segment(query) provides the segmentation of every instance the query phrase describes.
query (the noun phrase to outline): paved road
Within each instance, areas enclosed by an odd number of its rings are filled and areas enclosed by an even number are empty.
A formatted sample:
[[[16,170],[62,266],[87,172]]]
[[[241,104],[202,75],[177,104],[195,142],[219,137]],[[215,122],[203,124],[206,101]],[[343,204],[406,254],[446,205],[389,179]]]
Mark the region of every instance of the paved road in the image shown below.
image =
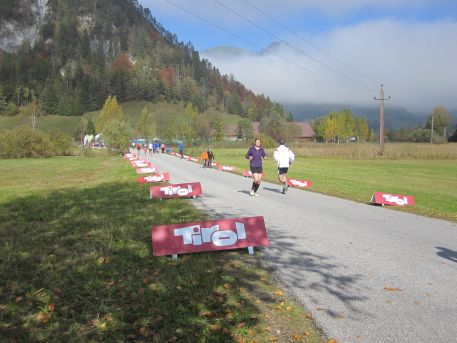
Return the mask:
[[[290,293],[311,312],[318,326],[330,337],[342,342],[457,342],[457,224],[340,199],[292,188],[287,195],[280,194],[280,186],[265,182],[261,184],[258,197],[250,197],[248,193],[253,180],[232,174],[211,169],[203,169],[200,165],[167,155],[154,155],[150,160],[171,174],[173,183],[201,181],[204,197],[191,200],[197,207],[209,213],[212,218],[264,215],[271,246],[261,251],[262,256],[288,288]]]

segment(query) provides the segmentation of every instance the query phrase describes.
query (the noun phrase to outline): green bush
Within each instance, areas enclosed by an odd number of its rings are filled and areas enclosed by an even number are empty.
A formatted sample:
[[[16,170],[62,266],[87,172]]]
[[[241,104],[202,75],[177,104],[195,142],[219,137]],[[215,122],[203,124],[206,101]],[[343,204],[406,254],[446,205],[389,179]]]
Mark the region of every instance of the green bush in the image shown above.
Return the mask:
[[[57,154],[56,148],[48,135],[38,130],[32,130],[31,128],[24,126],[6,132],[0,135],[0,158],[27,158],[50,157]],[[59,149],[70,152],[70,148],[62,143],[59,143],[60,145]],[[58,136],[60,142],[64,142],[63,134]]]
[[[49,134],[49,137],[51,141],[52,146],[53,154],[59,156],[66,156],[71,155],[72,141],[71,137],[70,137],[61,131],[57,129],[53,129]]]

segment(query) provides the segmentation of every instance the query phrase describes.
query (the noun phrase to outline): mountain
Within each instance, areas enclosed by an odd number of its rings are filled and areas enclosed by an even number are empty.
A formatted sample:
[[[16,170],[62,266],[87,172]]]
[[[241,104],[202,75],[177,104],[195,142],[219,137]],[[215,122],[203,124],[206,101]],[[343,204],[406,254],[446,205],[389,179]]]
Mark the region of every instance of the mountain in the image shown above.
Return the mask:
[[[365,117],[370,128],[379,131],[379,124],[380,108],[373,106],[373,107],[344,104],[326,104],[304,103],[298,104],[284,103],[284,109],[291,112],[295,121],[311,121],[317,117],[324,116],[333,111],[338,112],[344,109],[350,109],[354,117]],[[406,128],[418,126],[425,123],[428,114],[415,115],[400,107],[390,107],[386,103],[384,113],[385,121],[385,128],[388,129],[397,130],[401,128]]]
[[[108,95],[115,95],[120,102],[145,100],[152,102],[164,101],[181,103],[185,106],[190,102],[200,114],[211,107],[258,121],[273,108],[281,112],[282,108],[263,95],[257,95],[232,76],[223,75],[208,60],[202,59],[191,43],[180,42],[177,36],[164,28],[153,16],[152,12],[138,4],[137,0],[1,0],[0,5],[0,114],[14,115],[18,112],[17,108],[36,100],[40,103],[41,110],[48,114],[76,115],[100,109]]]

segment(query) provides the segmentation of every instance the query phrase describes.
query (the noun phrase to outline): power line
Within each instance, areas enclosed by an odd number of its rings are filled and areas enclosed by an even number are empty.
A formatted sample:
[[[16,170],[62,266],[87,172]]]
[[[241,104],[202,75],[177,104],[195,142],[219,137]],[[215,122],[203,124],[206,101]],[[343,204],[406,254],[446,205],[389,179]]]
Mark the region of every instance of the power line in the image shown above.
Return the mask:
[[[241,40],[261,50],[263,49],[263,47],[235,33],[223,27],[218,24],[213,22],[190,10],[178,4],[177,4],[170,0],[163,0],[170,4],[190,14],[211,25],[216,27],[221,30],[228,33]],[[302,65],[296,63],[273,52],[269,51],[269,54],[274,56],[286,62],[287,63],[304,70],[314,75],[331,83],[337,84],[341,87],[348,89],[363,95],[366,95],[367,93],[362,92],[359,90],[340,83],[336,81],[322,75]]]
[[[273,33],[272,33],[240,13],[224,4],[218,0],[212,0],[226,9],[248,22],[262,31],[278,40],[288,46],[292,48],[296,51],[304,55],[315,62],[327,68],[349,80],[362,87],[371,91],[375,91],[369,87],[358,82],[358,81],[335,69],[300,49]]]
[[[280,22],[270,15],[251,3],[247,0],[244,0],[244,2],[275,23],[280,26],[288,32],[295,36],[304,42],[308,44],[321,52],[336,62],[342,65],[352,71],[358,74],[371,82],[377,82],[377,81],[368,76],[345,63],[340,60],[324,50],[310,41],[304,38]]]

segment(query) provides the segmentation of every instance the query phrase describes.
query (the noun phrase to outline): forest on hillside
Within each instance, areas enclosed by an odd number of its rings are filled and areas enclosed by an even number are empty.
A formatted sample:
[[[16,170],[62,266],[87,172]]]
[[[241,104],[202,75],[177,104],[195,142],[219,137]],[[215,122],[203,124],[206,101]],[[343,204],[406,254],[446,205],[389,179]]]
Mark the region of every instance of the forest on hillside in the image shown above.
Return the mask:
[[[2,4],[1,21],[22,27],[32,26],[40,21],[38,38],[33,42],[24,41],[17,49],[0,49],[0,113],[4,115],[15,115],[24,106],[36,101],[42,113],[69,116],[77,116],[89,111],[100,110],[108,96],[115,96],[120,103],[134,100],[182,102],[185,107],[190,101],[199,113],[211,107],[257,121],[274,112],[287,121],[292,121],[291,113],[285,113],[282,106],[263,95],[256,95],[231,75],[221,75],[217,68],[208,61],[201,58],[191,43],[180,42],[177,36],[166,30],[153,16],[150,10],[139,5],[136,0],[83,0],[79,1],[47,0],[44,19],[37,18],[37,11],[30,10],[37,0],[4,0]]]

